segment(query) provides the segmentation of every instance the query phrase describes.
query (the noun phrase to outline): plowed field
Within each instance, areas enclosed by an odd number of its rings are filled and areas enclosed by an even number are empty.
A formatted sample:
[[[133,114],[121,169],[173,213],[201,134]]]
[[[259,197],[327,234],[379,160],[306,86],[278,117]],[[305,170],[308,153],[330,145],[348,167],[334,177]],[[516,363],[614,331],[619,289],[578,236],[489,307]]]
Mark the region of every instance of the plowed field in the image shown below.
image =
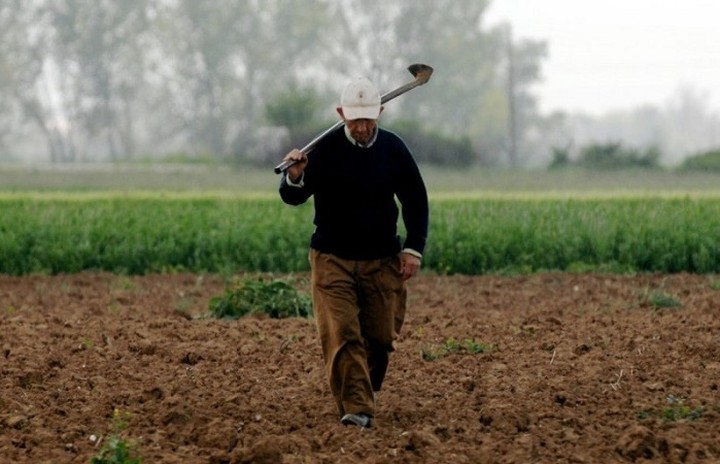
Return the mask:
[[[313,320],[247,318],[235,321],[203,318],[209,299],[228,288],[220,276],[160,275],[133,277],[89,273],[63,276],[0,277],[0,463],[89,463],[117,432],[148,463],[679,463],[720,462],[720,293],[717,276],[686,275],[644,276],[546,274],[524,277],[422,275],[411,281],[407,322],[391,360],[390,371],[380,396],[374,429],[341,426],[325,381]],[[121,419],[125,429],[112,429]]]

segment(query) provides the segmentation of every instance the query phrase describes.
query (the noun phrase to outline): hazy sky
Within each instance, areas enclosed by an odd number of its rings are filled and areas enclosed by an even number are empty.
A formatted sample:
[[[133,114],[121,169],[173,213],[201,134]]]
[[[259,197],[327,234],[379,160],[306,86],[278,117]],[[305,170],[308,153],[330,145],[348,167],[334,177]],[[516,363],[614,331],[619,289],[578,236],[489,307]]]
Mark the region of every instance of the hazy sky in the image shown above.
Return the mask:
[[[492,0],[487,17],[488,25],[508,20],[512,25],[515,38],[547,39],[550,54],[543,65],[543,81],[537,88],[542,111],[560,109],[598,114],[614,109],[625,109],[642,104],[664,105],[683,86],[691,86],[706,95],[713,110],[720,110],[720,0],[714,0]]]

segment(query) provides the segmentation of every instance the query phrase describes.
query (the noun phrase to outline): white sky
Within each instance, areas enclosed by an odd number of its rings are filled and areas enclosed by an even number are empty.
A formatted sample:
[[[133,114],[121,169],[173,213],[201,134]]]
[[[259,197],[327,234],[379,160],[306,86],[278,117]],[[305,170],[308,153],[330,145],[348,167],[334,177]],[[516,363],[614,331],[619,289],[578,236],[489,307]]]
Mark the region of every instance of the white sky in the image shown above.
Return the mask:
[[[707,97],[712,110],[720,110],[720,0],[492,0],[486,19],[488,25],[510,21],[516,39],[528,38],[547,40],[549,53],[542,67],[543,82],[536,88],[541,110],[545,112],[561,109],[567,111],[582,111],[597,115],[616,109],[628,109],[643,104],[662,106],[683,86],[689,86]]]

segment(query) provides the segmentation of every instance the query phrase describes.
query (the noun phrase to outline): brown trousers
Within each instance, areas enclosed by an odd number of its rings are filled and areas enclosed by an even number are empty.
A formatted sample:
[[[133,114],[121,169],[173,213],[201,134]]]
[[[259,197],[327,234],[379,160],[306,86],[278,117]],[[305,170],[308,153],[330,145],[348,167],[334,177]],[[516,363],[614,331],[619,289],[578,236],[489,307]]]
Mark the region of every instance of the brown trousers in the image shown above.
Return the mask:
[[[347,260],[311,249],[310,254],[312,292],[314,315],[320,338],[325,365],[325,370],[331,390],[341,415],[364,413],[374,416],[374,391],[380,391],[387,370],[390,352],[394,351],[393,343],[404,321],[406,305],[406,288],[400,272],[400,261],[397,255],[378,260],[360,261]]]

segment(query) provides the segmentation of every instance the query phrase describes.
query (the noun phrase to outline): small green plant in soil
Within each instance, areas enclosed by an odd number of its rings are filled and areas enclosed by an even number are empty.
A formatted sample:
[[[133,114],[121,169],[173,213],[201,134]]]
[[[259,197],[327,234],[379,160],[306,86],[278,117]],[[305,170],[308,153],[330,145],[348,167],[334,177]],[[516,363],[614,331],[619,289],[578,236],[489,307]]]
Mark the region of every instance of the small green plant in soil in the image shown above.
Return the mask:
[[[422,359],[428,361],[433,361],[454,353],[480,354],[491,350],[493,346],[489,344],[478,342],[472,339],[466,339],[461,342],[451,337],[447,339],[439,345],[424,347],[421,350]]]
[[[641,304],[644,306],[648,306],[656,310],[661,309],[678,308],[682,306],[682,303],[675,297],[661,290],[649,290],[647,288],[641,297]]]
[[[209,305],[210,312],[214,317],[235,319],[245,316],[263,314],[273,318],[302,317],[306,318],[312,316],[312,303],[310,297],[301,293],[292,285],[291,281],[287,280],[257,278],[255,279],[248,278],[243,281],[238,288],[228,290],[222,295],[211,298]]]
[[[638,419],[659,418],[666,422],[674,422],[686,420],[691,421],[698,420],[703,414],[703,407],[692,408],[685,403],[685,398],[680,397],[673,395],[668,395],[667,400],[668,405],[658,410],[647,410],[641,411],[638,415]]]
[[[113,432],[108,435],[104,445],[98,454],[91,458],[91,464],[139,464],[143,461],[138,457],[136,452],[132,443],[122,436],[123,431],[127,429],[130,413],[126,411],[124,412],[115,407],[113,414],[113,419],[112,424]]]
[[[691,408],[686,405],[674,405],[663,408],[661,416],[666,422],[673,422],[683,420],[693,421],[698,419],[702,416],[703,410],[702,408]]]

